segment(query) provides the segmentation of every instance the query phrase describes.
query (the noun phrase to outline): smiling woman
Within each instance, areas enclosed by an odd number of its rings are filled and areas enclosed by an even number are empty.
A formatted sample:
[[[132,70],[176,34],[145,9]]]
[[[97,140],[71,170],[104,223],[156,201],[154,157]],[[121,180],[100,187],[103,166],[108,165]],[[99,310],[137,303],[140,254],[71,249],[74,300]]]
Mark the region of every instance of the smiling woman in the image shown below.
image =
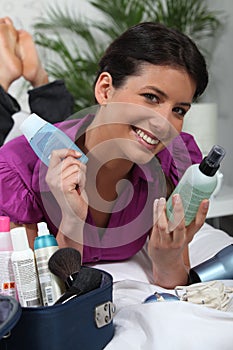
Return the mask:
[[[82,263],[88,263],[106,260],[122,260],[130,257],[140,250],[149,236],[148,251],[153,263],[154,279],[157,284],[168,288],[187,282],[188,244],[205,220],[209,201],[202,201],[195,219],[189,226],[185,228],[182,203],[178,195],[174,199],[174,215],[181,220],[173,232],[168,233],[168,224],[165,199],[188,166],[201,160],[201,154],[193,138],[189,135],[181,132],[184,116],[194,99],[203,93],[208,81],[205,60],[193,42],[186,36],[177,31],[156,23],[142,23],[130,28],[113,42],[108,48],[100,61],[94,89],[97,107],[81,119],[73,118],[56,125],[68,134],[89,159],[87,165],[81,164],[80,154],[70,149],[61,149],[52,152],[48,169],[42,165],[23,136],[8,143],[0,151],[0,186],[2,190],[0,201],[0,214],[8,215],[15,224],[36,224],[40,221],[46,221],[50,230],[56,237],[60,247],[69,246],[77,248],[82,253]]]
[[[139,66],[137,72],[123,81],[121,85],[115,88],[114,83],[114,78],[107,72],[102,72],[96,82],[95,89],[95,95],[97,100],[100,104],[115,103],[129,103],[145,107],[156,113],[159,113],[164,120],[152,117],[149,126],[147,121],[143,119],[139,121],[140,125],[133,126],[140,131],[137,138],[145,146],[149,148],[154,155],[163,149],[167,142],[168,130],[171,126],[175,129],[177,133],[180,133],[182,128],[184,115],[190,108],[196,89],[196,84],[193,78],[185,71],[181,68],[175,68],[167,66],[151,64],[151,63],[142,64],[138,62]],[[114,137],[117,137],[116,132],[116,128],[109,130],[108,126],[107,138],[110,132],[114,132]],[[130,125],[131,121],[127,120],[125,115],[124,123]],[[145,142],[148,137],[155,142],[151,143]],[[124,138],[124,131],[121,130],[121,138]],[[126,129],[125,137],[130,138]],[[135,139],[135,135],[131,135],[131,139]],[[94,141],[94,135],[92,135],[91,140]],[[163,139],[163,143],[157,143]],[[143,133],[143,138],[140,134]],[[119,116],[117,122],[119,123]]]

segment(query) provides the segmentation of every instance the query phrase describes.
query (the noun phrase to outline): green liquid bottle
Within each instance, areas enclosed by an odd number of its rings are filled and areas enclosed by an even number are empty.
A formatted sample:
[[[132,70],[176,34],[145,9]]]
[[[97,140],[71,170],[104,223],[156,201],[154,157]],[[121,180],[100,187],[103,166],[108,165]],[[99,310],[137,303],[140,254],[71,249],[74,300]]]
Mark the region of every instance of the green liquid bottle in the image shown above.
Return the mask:
[[[216,173],[220,166],[220,164],[225,155],[225,151],[222,147],[218,145],[214,145],[207,156],[203,159],[201,163],[192,165],[187,169],[177,186],[169,198],[167,202],[167,216],[170,221],[173,221],[173,211],[172,198],[174,194],[180,194],[182,200],[185,216],[185,225],[188,226],[192,222],[195,217],[198,210],[200,204],[203,199],[209,199],[211,195],[215,189],[217,185],[217,177]]]

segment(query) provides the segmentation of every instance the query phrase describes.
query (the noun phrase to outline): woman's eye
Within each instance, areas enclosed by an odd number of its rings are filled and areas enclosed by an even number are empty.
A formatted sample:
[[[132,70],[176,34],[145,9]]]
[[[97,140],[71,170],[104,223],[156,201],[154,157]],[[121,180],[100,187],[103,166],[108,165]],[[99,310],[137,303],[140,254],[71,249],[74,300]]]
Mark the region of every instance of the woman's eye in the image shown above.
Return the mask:
[[[159,102],[159,98],[155,95],[151,93],[144,93],[143,96],[148,100],[151,102],[157,102],[158,103]]]
[[[178,107],[177,107],[173,109],[174,112],[178,114],[181,118],[183,118],[187,112],[184,108]]]

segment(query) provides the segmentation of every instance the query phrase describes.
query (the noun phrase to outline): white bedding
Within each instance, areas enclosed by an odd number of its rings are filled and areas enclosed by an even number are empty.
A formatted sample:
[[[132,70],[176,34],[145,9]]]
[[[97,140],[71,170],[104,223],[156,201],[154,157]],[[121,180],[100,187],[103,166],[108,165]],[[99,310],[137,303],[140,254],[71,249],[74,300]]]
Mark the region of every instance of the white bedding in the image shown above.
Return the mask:
[[[127,261],[108,264],[99,264],[94,266],[105,270],[112,274],[114,282],[113,291],[113,300],[116,306],[116,313],[114,317],[115,330],[115,334],[112,340],[105,348],[105,350],[171,350],[233,350],[233,312],[215,310],[202,305],[193,304],[189,302],[178,301],[170,302],[159,302],[143,304],[144,299],[156,291],[160,292],[165,291],[170,293],[175,291],[168,291],[152,284],[152,277],[151,264],[146,252],[146,247],[131,259]],[[233,238],[222,231],[205,224],[202,228],[196,235],[190,246],[190,255],[191,265],[194,266],[209,258],[226,246],[233,243]],[[223,281],[227,285],[233,286],[233,280]]]

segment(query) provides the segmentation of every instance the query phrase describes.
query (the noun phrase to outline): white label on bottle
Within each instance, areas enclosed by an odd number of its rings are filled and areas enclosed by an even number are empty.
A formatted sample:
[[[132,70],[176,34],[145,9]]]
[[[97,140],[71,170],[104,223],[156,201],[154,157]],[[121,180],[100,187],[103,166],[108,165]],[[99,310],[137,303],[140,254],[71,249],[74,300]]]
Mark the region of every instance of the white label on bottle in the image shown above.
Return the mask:
[[[55,301],[53,293],[53,288],[50,286],[48,286],[44,288],[47,301],[47,305],[50,306],[48,305],[53,305]]]
[[[37,267],[39,278],[41,289],[43,301],[44,306],[48,306],[54,304],[55,300],[56,301],[53,295],[53,291],[51,273],[48,267],[48,264],[49,256],[45,255],[40,256],[36,258]]]
[[[62,286],[59,282],[59,281],[58,277],[53,274],[49,269],[48,266],[48,261],[50,257],[58,248],[57,246],[53,247],[48,247],[36,250],[35,251],[36,262],[39,279],[41,290],[42,297],[44,306],[48,306],[53,305],[62,294],[63,290]]]
[[[5,251],[4,252],[0,252],[0,294],[10,296],[17,298],[16,288],[15,284],[15,280],[11,260],[11,252]]]
[[[26,307],[31,306],[39,306],[41,305],[39,289],[39,285],[36,272],[34,260],[29,258],[28,259],[16,261],[13,261],[13,267],[19,299],[21,305]]]

